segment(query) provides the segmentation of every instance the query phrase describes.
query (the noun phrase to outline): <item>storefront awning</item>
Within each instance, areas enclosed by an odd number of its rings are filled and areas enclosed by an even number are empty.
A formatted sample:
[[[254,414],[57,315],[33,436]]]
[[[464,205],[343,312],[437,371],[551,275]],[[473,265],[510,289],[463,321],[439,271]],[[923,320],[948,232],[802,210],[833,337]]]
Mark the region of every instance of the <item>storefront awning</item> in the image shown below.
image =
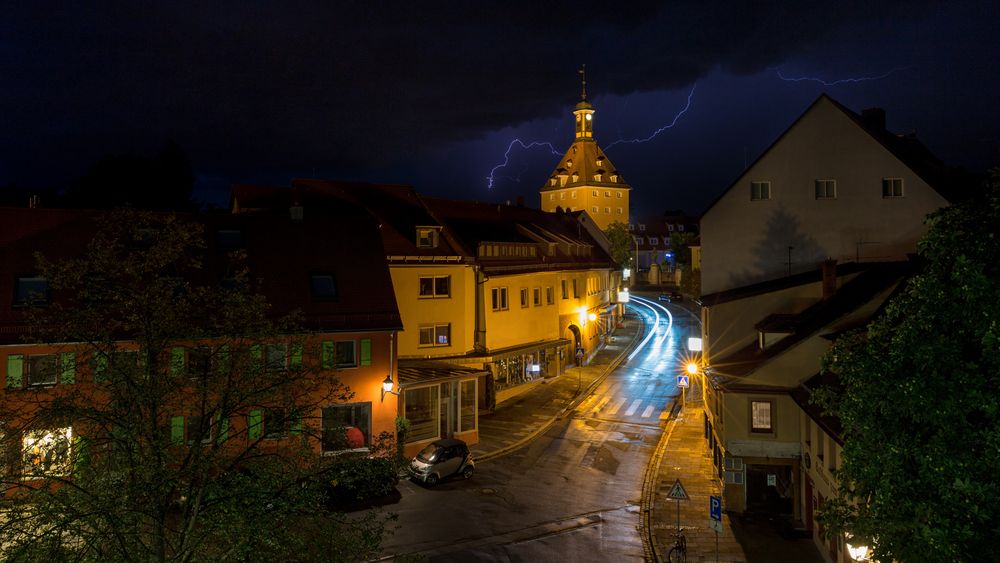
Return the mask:
[[[459,366],[450,363],[425,360],[401,360],[398,365],[397,370],[400,388],[405,388],[410,385],[438,382],[463,380],[478,377],[487,373],[481,369]]]

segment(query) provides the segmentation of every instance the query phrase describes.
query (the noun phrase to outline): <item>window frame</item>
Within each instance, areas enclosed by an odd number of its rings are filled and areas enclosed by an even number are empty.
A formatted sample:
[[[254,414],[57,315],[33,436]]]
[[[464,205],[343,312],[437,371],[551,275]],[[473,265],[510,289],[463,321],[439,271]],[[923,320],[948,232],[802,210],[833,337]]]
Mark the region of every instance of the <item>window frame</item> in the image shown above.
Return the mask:
[[[541,287],[532,287],[532,303],[534,307],[541,306]]]
[[[442,299],[451,297],[451,275],[420,275],[418,278],[418,299]],[[439,293],[438,288],[439,280],[445,280],[447,284],[447,293]],[[430,284],[430,293],[423,293],[423,284],[426,279]]]
[[[546,305],[554,305],[555,303],[554,290],[554,286],[546,286]]]
[[[61,365],[61,359],[59,354],[31,354],[25,356],[24,360],[23,377],[26,388],[39,387],[50,387],[58,384],[60,379]],[[51,360],[52,364],[51,376],[51,380],[39,381],[33,381],[32,375],[37,370],[33,369],[35,361],[40,361],[44,359]]]
[[[353,339],[348,340],[334,340],[334,346],[333,350],[334,356],[334,367],[337,369],[346,369],[358,367],[359,363],[357,341]],[[351,358],[350,362],[342,360],[341,346],[345,344],[349,344],[351,348]]]
[[[439,237],[440,228],[425,226],[416,227],[415,247],[420,248],[437,248],[439,244],[440,235]]]
[[[519,288],[519,293],[521,308],[526,308],[530,306],[528,288],[526,287]]]
[[[491,291],[491,296],[492,300],[491,303],[493,311],[504,311],[509,310],[508,289],[505,285],[501,287],[494,287]]]
[[[771,181],[763,180],[758,181],[750,181],[750,201],[766,201],[771,200]]]
[[[333,455],[345,452],[369,451],[372,443],[372,401],[359,401],[351,403],[329,405],[321,409],[321,425],[320,448],[323,455]],[[354,447],[336,448],[336,443],[328,438],[328,434],[340,428],[346,429],[354,427],[360,430],[364,439],[364,444],[360,447]],[[336,426],[328,425],[327,413],[342,409],[350,409],[350,426]],[[360,421],[366,428],[353,423],[359,422],[357,408],[361,409],[361,419],[367,418]],[[345,446],[350,446],[345,433]],[[346,418],[338,418],[338,420],[347,422]]]
[[[418,332],[418,347],[424,348],[439,347],[444,347],[451,346],[450,329],[451,323],[429,323],[419,325]],[[439,339],[441,335],[441,328],[446,332],[447,340],[445,343],[440,343]],[[430,343],[424,342],[423,336],[428,329],[430,332]]]
[[[47,305],[50,299],[50,291],[49,284],[47,279],[38,275],[26,275],[24,276],[16,276],[14,284],[14,295],[12,303],[12,307],[18,308],[19,307],[42,306]],[[42,287],[38,288],[31,287],[36,284]],[[26,285],[22,290],[22,284]]]
[[[905,194],[904,187],[904,179],[901,177],[882,177],[882,199],[896,199],[903,198]],[[898,183],[898,195],[896,192],[895,187]]]
[[[775,408],[776,404],[774,399],[749,399],[749,430],[751,434],[775,434],[776,428],[776,415]],[[768,405],[767,414],[767,427],[757,427],[757,414],[755,411],[755,405],[764,405]]]
[[[837,198],[837,189],[836,180],[832,179],[814,179],[815,200],[828,200]]]

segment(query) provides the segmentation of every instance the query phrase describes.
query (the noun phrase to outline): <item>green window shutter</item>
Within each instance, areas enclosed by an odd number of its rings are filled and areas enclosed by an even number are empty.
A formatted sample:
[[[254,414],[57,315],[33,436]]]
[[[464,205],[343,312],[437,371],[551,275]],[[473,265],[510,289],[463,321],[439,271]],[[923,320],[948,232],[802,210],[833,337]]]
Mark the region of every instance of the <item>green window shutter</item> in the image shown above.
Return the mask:
[[[76,356],[74,352],[68,352],[66,353],[61,353],[59,357],[61,369],[60,383],[67,384],[75,384]]]
[[[171,445],[182,445],[184,442],[184,416],[175,416],[171,418]]]
[[[368,338],[360,340],[360,366],[370,366],[372,363],[372,341]]]
[[[23,373],[24,359],[23,355],[18,354],[16,355],[9,355],[7,359],[7,369],[6,384],[8,388],[18,388],[22,387],[23,381]]]
[[[228,440],[229,422],[229,418],[225,417],[218,421],[217,442],[221,444]]]
[[[262,410],[254,410],[249,412],[248,417],[248,437],[251,439],[259,439],[262,433]]]
[[[216,365],[220,373],[226,373],[230,368],[230,363],[229,345],[223,345],[218,348]]]
[[[301,342],[296,342],[291,344],[291,354],[290,367],[293,369],[301,369],[303,360],[303,346]]]
[[[103,381],[107,381],[108,365],[109,365],[108,356],[99,352],[94,357],[94,378],[95,382]]]
[[[181,347],[172,347],[170,353],[170,374],[173,376],[179,376],[183,374],[185,366],[185,348]]]
[[[331,341],[322,341],[322,365],[323,369],[333,369],[336,364],[335,343]]]
[[[293,435],[300,435],[302,432],[302,419],[301,415],[295,414],[292,419],[290,426],[290,433]]]
[[[73,461],[74,473],[79,473],[88,468],[90,463],[88,439],[78,436],[73,436]]]
[[[258,344],[255,344],[250,347],[251,364],[253,371],[262,371],[263,367],[263,351],[262,346]]]

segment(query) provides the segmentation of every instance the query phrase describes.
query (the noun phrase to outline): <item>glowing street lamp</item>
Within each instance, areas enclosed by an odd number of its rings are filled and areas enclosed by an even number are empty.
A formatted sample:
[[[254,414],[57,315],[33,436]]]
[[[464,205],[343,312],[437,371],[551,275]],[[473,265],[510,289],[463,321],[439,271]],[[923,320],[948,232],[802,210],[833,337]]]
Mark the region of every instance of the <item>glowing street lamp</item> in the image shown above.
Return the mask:
[[[846,542],[846,547],[848,554],[852,561],[861,562],[866,562],[870,561],[870,550],[868,545],[860,544],[861,539],[859,538],[856,539],[849,536]],[[859,544],[851,543],[857,541]]]
[[[391,374],[388,374],[382,382],[381,393],[381,401],[385,402],[384,401],[385,394],[390,393],[388,394],[399,395],[399,391],[393,391],[394,383]]]

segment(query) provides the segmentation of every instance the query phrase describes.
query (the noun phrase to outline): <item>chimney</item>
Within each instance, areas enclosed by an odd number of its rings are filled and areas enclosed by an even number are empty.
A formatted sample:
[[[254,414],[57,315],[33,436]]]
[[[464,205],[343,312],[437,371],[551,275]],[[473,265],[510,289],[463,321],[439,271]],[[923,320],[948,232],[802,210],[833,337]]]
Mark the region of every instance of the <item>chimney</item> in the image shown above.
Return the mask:
[[[836,292],[838,288],[838,279],[836,270],[837,260],[833,259],[827,259],[821,263],[822,275],[822,299],[826,300],[832,297]]]
[[[884,109],[875,107],[862,110],[861,118],[866,127],[878,131],[884,131],[886,128],[886,113]]]

